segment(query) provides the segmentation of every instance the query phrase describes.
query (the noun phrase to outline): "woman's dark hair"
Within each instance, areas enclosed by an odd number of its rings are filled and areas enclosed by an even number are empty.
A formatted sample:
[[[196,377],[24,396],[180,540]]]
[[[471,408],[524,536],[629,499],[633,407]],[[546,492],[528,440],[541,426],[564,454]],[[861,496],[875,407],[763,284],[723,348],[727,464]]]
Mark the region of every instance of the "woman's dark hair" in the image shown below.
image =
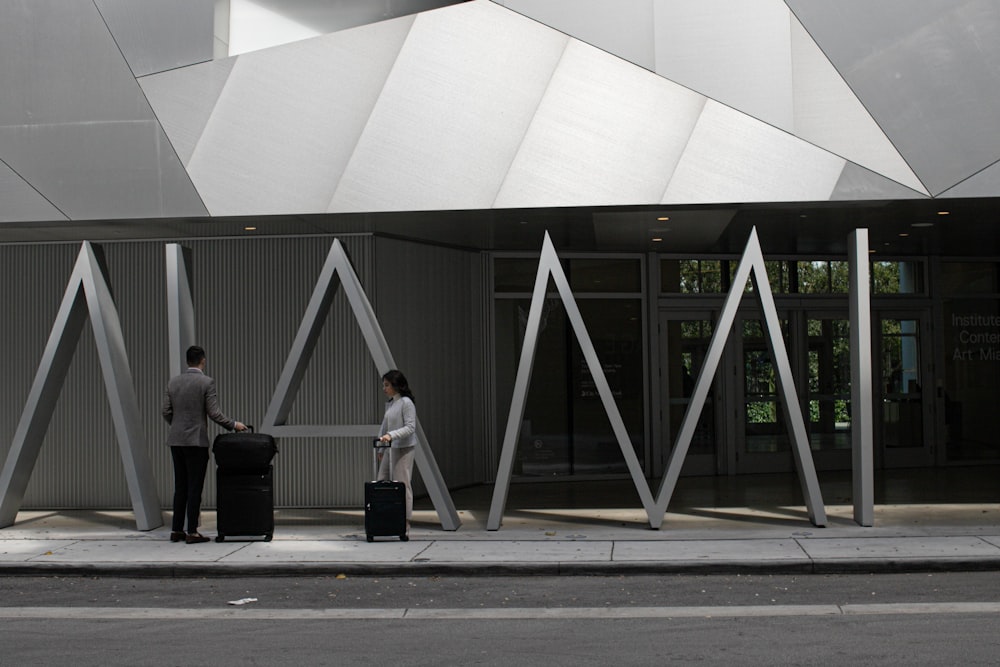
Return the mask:
[[[396,392],[412,401],[416,401],[404,375],[398,370],[391,370],[382,376],[382,379],[389,382]]]

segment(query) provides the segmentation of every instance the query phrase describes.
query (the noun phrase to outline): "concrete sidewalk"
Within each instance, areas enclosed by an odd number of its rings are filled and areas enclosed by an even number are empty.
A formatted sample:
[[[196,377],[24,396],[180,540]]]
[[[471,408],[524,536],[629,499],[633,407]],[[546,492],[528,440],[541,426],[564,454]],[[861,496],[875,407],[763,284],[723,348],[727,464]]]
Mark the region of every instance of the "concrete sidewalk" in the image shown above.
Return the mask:
[[[867,529],[853,523],[851,506],[827,506],[829,525],[820,529],[809,524],[803,507],[739,508],[689,508],[667,515],[661,531],[650,530],[641,509],[509,510],[499,531],[486,531],[486,510],[461,510],[462,527],[455,532],[442,530],[432,509],[415,511],[409,542],[390,539],[367,543],[361,510],[277,510],[273,541],[227,541],[192,545],[168,542],[168,525],[149,532],[136,531],[131,512],[20,512],[14,525],[0,530],[0,575],[260,576],[265,575],[580,574],[679,573],[811,573],[1000,570],[1000,508],[994,504],[876,505],[876,525]],[[215,535],[215,512],[204,512],[201,531],[207,535]]]

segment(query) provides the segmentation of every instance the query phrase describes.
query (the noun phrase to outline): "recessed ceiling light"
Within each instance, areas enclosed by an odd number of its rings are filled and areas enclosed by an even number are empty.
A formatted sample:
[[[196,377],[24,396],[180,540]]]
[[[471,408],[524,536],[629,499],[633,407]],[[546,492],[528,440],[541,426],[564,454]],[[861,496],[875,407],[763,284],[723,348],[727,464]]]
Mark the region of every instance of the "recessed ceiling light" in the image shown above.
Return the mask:
[[[913,223],[912,222],[911,227],[918,228],[924,228],[931,227],[935,224],[934,223],[928,222],[921,222],[917,223]]]
[[[253,231],[257,230],[257,227],[253,226],[245,226],[244,229],[246,231]]]
[[[657,221],[668,221],[670,218],[667,216],[662,216],[657,218]]]
[[[948,215],[951,213],[948,211],[939,211],[938,210],[937,215],[941,216]]]
[[[908,237],[909,235],[909,233],[899,233],[899,236],[902,237]]]
[[[661,242],[663,241],[662,237],[655,237],[650,240],[653,242]]]
[[[875,249],[871,249],[867,252],[869,252],[869,254],[873,254],[877,252],[876,251]]]

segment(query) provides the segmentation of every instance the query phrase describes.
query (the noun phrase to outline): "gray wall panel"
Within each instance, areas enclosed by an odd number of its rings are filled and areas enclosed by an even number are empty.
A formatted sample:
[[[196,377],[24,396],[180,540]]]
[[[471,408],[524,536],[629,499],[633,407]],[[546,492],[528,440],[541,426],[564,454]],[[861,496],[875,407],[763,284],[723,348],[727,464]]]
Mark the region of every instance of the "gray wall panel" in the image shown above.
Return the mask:
[[[133,0],[94,0],[135,77],[211,60],[214,52],[214,0],[144,0],[140,3]]]
[[[396,358],[415,382],[423,422],[448,485],[478,482],[482,464],[481,366],[479,326],[479,254],[380,240],[378,259],[371,236],[341,238],[385,328]],[[332,239],[314,238],[204,240],[191,242],[197,338],[208,352],[208,372],[216,379],[223,410],[232,417],[258,424],[265,411]],[[23,509],[60,507],[127,508],[131,506],[93,338],[88,325],[80,342],[27,491]],[[164,263],[164,244],[157,242],[104,244],[161,504],[167,508],[172,492],[172,472],[159,410],[168,372]],[[0,321],[0,335],[17,354],[10,356],[8,380],[0,386],[0,457],[5,458],[79,247],[75,243],[37,246],[0,246],[0,309],[22,315]],[[288,422],[293,423],[379,423],[383,405],[380,380],[345,297],[336,297]],[[361,505],[363,482],[371,476],[370,439],[281,439],[275,465],[276,503],[280,506],[332,507]],[[401,282],[395,273],[373,276],[377,264],[398,267],[405,275]],[[207,506],[215,504],[214,472],[209,477],[204,498]],[[468,313],[468,321],[454,318],[453,313]]]
[[[477,253],[378,239],[377,244],[379,270],[377,278],[377,314],[396,362],[414,390],[419,417],[443,476],[448,486],[459,486],[481,481],[482,460],[486,436],[483,430],[484,375],[480,311],[482,300],[482,256]]]

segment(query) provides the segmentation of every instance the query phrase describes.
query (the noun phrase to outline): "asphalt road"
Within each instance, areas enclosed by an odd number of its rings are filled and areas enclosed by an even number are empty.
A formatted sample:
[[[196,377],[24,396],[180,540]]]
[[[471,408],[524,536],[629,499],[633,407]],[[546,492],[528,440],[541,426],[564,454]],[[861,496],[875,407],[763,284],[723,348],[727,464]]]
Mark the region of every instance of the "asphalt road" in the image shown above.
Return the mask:
[[[163,579],[7,577],[0,579],[0,665],[162,665],[518,664],[555,666],[624,664],[913,665],[996,665],[1000,657],[1000,573],[937,573],[896,575],[532,577],[361,577]],[[248,598],[255,600],[239,606],[229,603]]]

